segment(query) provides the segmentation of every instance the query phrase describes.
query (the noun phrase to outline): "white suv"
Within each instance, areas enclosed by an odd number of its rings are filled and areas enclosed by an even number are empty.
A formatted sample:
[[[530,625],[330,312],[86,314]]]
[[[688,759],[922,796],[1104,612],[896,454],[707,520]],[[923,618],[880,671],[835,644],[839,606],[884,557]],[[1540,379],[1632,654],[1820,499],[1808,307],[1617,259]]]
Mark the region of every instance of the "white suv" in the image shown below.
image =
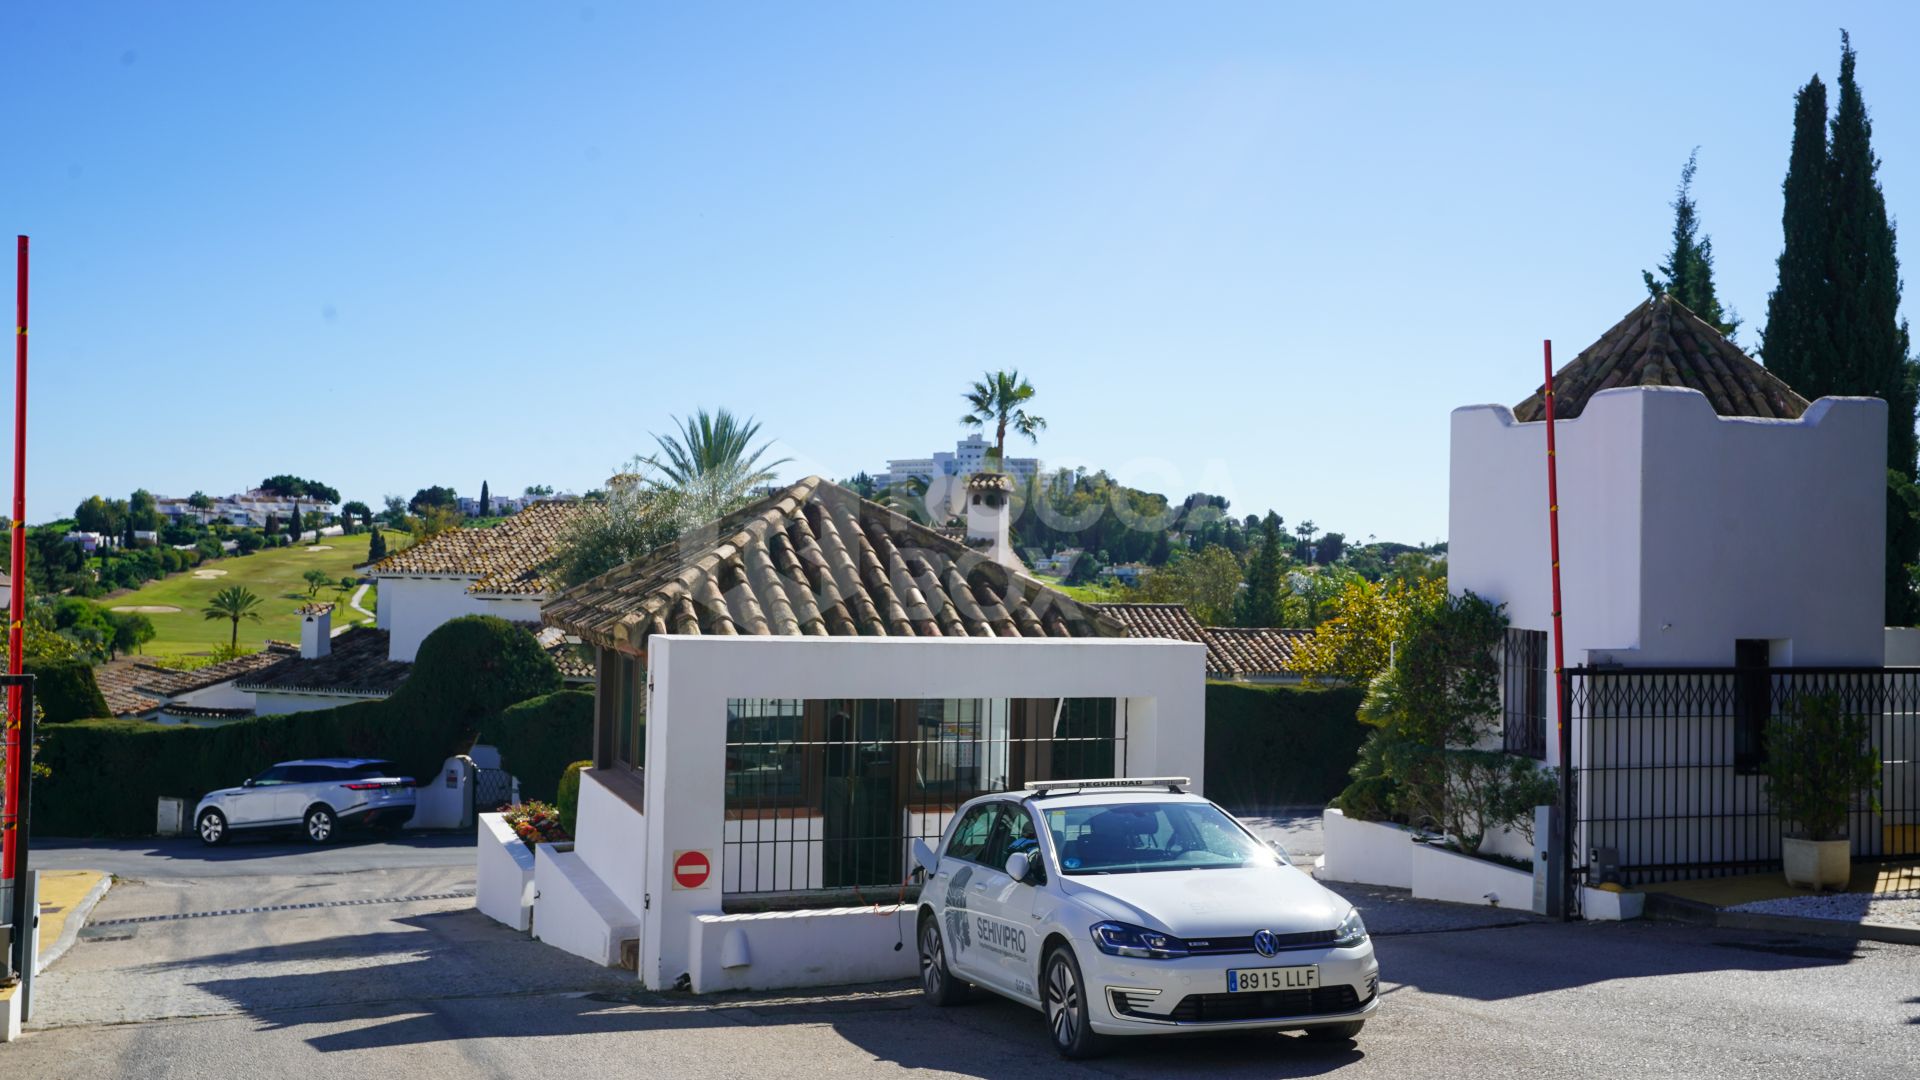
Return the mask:
[[[924,993],[935,1004],[952,1004],[977,985],[1044,1011],[1057,1050],[1071,1059],[1092,1055],[1111,1036],[1246,1030],[1302,1030],[1312,1039],[1352,1040],[1377,1008],[1378,963],[1359,913],[1210,801],[1184,791],[1184,778],[1146,778],[1034,783],[1026,791],[986,795],[962,805],[936,852],[915,840],[915,858],[926,870],[917,935]]]
[[[201,799],[194,816],[196,833],[205,845],[225,844],[236,830],[300,827],[311,843],[331,843],[343,826],[360,825],[398,828],[411,818],[415,809],[415,780],[399,775],[391,761],[356,758],[301,759],[277,764],[239,786],[214,792]]]

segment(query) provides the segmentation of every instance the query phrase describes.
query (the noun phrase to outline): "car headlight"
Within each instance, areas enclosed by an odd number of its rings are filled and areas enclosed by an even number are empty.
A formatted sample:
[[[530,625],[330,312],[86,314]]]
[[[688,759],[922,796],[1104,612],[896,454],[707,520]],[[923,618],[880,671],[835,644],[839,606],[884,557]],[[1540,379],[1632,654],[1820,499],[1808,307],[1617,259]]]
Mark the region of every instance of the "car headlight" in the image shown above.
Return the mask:
[[[1133,925],[1110,921],[1096,924],[1091,929],[1095,945],[1104,953],[1109,955],[1160,960],[1186,957],[1189,953],[1187,943],[1180,938]]]
[[[1337,929],[1334,943],[1336,947],[1355,947],[1368,941],[1368,934],[1360,913],[1357,909],[1352,909]]]

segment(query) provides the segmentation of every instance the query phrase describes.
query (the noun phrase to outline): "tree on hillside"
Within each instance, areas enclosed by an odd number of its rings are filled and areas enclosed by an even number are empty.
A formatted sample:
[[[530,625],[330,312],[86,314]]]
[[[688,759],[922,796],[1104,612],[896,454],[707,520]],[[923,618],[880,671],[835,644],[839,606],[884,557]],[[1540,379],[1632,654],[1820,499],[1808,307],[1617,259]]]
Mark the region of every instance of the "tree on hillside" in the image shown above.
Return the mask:
[[[242,586],[229,586],[214,595],[202,612],[203,618],[209,621],[228,619],[232,625],[229,651],[237,650],[237,632],[241,620],[246,619],[257,622],[261,619],[258,609],[262,602],[260,597]]]
[[[425,504],[419,514],[407,517],[405,523],[408,531],[412,533],[417,541],[424,541],[445,532],[461,528],[459,516],[455,510],[445,505]]]
[[[682,496],[677,489],[648,482],[644,475],[646,460],[636,458],[608,482],[603,499],[576,516],[557,547],[551,565],[563,587],[570,587],[642,557],[675,540],[686,520]]]
[[[1908,326],[1898,315],[1901,292],[1894,230],[1876,174],[1879,163],[1871,146],[1871,124],[1856,77],[1856,54],[1843,30],[1838,99],[1825,144],[1824,167],[1816,184],[1811,178],[1812,123],[1826,103],[1816,77],[1796,98],[1796,129],[1783,213],[1786,244],[1779,262],[1780,277],[1768,309],[1784,321],[1767,328],[1767,364],[1777,372],[1794,374],[1794,388],[1809,398],[1840,394],[1881,397],[1888,405],[1885,619],[1889,625],[1911,625],[1920,614],[1914,591],[1915,561],[1920,555],[1920,491],[1915,490],[1917,400]],[[1818,276],[1810,246],[1815,235],[1822,237]],[[1816,234],[1814,220],[1825,224]]]
[[[556,493],[553,485],[537,484],[526,485],[523,496],[530,498],[542,498],[549,497]]]
[[[1194,553],[1176,553],[1166,566],[1145,574],[1131,598],[1143,602],[1184,604],[1193,615],[1205,625],[1225,625],[1230,622],[1236,595],[1242,585],[1242,568],[1232,552],[1220,546],[1211,546]]]
[[[418,515],[430,507],[451,508],[457,505],[457,494],[454,488],[433,485],[418,490],[406,504],[407,512]]]
[[[194,508],[203,510],[213,508],[213,500],[202,491],[196,490],[187,497],[188,504]]]
[[[279,532],[279,522],[277,514],[269,512],[266,518],[262,533],[270,544]]]
[[[162,519],[157,507],[157,498],[149,491],[143,488],[134,491],[129,501],[129,515],[135,529],[146,531],[156,531],[161,527]]]
[[[143,613],[109,613],[111,632],[107,644],[110,659],[117,654],[129,654],[137,651],[156,636],[156,629],[150,618]]]
[[[307,596],[310,601],[315,597],[319,589],[328,587],[334,583],[334,579],[326,572],[318,569],[309,569],[301,575],[307,586]]]
[[[75,527],[79,531],[100,533],[109,536],[116,535],[120,530],[107,502],[98,495],[89,497],[77,506],[74,513]]]
[[[483,479],[478,506],[478,516],[483,518],[491,516],[490,495],[488,482]]]
[[[368,563],[377,562],[386,557],[388,552],[385,538],[381,530],[376,526],[371,528],[368,553]]]
[[[1309,519],[1301,522],[1294,530],[1300,537],[1300,543],[1296,550],[1297,558],[1304,563],[1312,563],[1313,537],[1319,532],[1314,522]]]
[[[1675,201],[1670,204],[1675,213],[1672,237],[1673,245],[1665,263],[1659,267],[1663,278],[1658,279],[1650,272],[1643,271],[1644,282],[1652,296],[1669,295],[1731,339],[1737,331],[1740,321],[1735,313],[1722,310],[1712,279],[1713,252],[1711,238],[1701,233],[1696,206],[1691,195],[1691,185],[1696,171],[1698,150],[1696,146],[1683,169]]]
[[[763,463],[762,458],[771,448],[770,441],[752,446],[761,426],[750,416],[741,421],[723,407],[710,414],[704,408],[685,421],[674,418],[681,431],[667,436],[654,435],[661,452],[642,461],[660,474],[648,483],[677,491],[684,502],[680,510],[692,523],[703,523],[723,516],[751,499],[753,490],[776,479],[778,466],[792,461],[789,457]]]
[[[352,500],[341,505],[341,515],[343,523],[350,524],[356,516],[360,521],[362,527],[372,527],[373,515],[371,508],[365,502],[358,500]]]
[[[995,447],[992,460],[994,469],[1004,470],[1006,437],[1009,428],[1037,444],[1037,434],[1048,426],[1046,419],[1025,412],[1025,407],[1036,395],[1035,388],[1016,371],[987,372],[963,396],[971,410],[960,419],[961,425],[981,429],[991,422],[995,429]]]
[[[1261,524],[1262,543],[1253,552],[1245,570],[1245,589],[1240,592],[1234,605],[1235,623],[1240,626],[1269,627],[1280,625],[1281,594],[1284,582],[1285,538],[1280,517],[1270,511]]]

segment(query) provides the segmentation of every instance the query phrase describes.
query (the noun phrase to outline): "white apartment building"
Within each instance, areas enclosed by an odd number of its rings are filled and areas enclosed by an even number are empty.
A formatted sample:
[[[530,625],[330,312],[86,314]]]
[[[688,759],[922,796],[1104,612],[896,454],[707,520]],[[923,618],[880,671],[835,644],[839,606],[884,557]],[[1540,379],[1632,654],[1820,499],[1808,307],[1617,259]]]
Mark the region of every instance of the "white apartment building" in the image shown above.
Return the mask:
[[[884,489],[909,478],[918,478],[928,483],[927,504],[936,520],[964,513],[964,482],[967,477],[987,469],[987,459],[993,445],[983,434],[975,433],[957,442],[953,452],[936,452],[929,458],[889,459],[886,471],[874,477],[876,487]],[[1041,463],[1038,458],[1007,458],[1000,471],[1023,483],[1032,479],[1040,471]]]

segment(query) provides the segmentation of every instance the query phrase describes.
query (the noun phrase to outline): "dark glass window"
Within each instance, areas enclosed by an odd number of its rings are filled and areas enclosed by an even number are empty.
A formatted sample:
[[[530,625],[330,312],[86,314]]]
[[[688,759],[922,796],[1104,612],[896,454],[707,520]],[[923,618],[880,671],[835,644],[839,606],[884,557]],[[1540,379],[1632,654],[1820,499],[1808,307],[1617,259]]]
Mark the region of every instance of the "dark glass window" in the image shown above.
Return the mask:
[[[1751,774],[1759,772],[1766,758],[1765,729],[1772,712],[1772,686],[1769,641],[1762,639],[1742,639],[1736,641],[1734,688],[1734,753],[1736,773]]]
[[[987,803],[975,807],[960,821],[942,856],[978,863],[984,863],[988,846],[993,836],[998,807],[992,803]]]
[[[613,679],[616,690],[616,735],[613,745],[613,755],[617,764],[636,769],[644,766],[645,738],[644,664],[639,660],[623,654],[615,654]]]
[[[730,808],[786,806],[796,804],[804,793],[807,763],[805,753],[805,702],[798,699],[733,699],[728,702],[726,741],[726,796]]]
[[[1508,753],[1544,760],[1547,748],[1549,667],[1547,631],[1516,629],[1506,630],[1503,649],[1502,692],[1504,716],[1503,749]]]

